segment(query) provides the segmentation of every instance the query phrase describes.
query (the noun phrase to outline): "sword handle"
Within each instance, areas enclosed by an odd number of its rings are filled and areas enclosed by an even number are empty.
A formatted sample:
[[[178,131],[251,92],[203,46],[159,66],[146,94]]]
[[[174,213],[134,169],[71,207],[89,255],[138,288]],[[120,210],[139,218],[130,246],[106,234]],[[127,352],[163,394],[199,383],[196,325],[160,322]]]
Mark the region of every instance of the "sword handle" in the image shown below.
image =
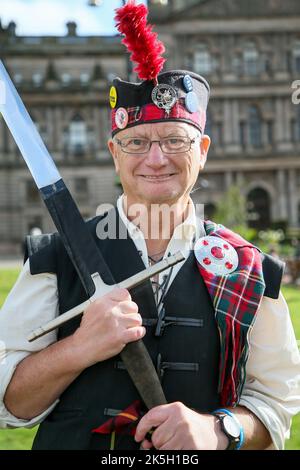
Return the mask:
[[[129,290],[144,282],[159,273],[184,260],[184,255],[180,252],[177,253],[146,269],[117,284],[109,285],[103,283],[98,273],[92,275],[92,278],[96,287],[96,290],[94,296],[61,315],[35,330],[28,336],[27,341],[32,342],[66,323],[68,321],[82,314],[86,308],[90,305],[90,303],[100,297],[97,293],[101,290],[101,296],[111,291],[115,288],[124,288]]]

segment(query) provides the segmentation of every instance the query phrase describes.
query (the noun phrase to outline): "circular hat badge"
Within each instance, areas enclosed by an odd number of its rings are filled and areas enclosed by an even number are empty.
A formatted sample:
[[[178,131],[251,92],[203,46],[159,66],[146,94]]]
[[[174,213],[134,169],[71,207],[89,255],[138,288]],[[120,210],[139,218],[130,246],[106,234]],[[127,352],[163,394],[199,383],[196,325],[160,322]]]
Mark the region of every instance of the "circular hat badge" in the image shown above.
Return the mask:
[[[128,114],[126,109],[121,107],[122,108],[118,108],[115,114],[115,120],[116,126],[120,129],[125,129],[128,123]]]
[[[111,86],[109,95],[110,105],[113,110],[116,106],[117,102],[117,91],[115,86]]]
[[[167,113],[169,113],[171,109],[175,104],[178,98],[178,95],[176,89],[171,86],[167,84],[157,84],[152,91],[151,97],[153,102],[158,108],[166,110]]]

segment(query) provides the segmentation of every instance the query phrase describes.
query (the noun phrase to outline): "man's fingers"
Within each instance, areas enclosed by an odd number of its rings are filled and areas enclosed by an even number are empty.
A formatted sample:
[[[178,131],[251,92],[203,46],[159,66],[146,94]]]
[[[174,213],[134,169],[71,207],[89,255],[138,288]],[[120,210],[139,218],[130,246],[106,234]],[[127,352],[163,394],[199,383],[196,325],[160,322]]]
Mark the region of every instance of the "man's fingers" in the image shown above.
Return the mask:
[[[133,313],[138,313],[138,307],[136,303],[131,301],[126,300],[118,303],[118,306],[122,312],[122,313],[126,314]]]
[[[123,326],[124,324],[126,328],[128,328],[136,326],[142,326],[142,317],[138,314],[134,313],[134,314],[129,313],[129,314],[124,315],[122,319],[123,321]]]
[[[122,339],[123,337],[124,343],[128,344],[127,343],[136,341],[140,339],[146,334],[146,330],[144,327],[140,326],[136,327],[129,328],[123,332]]]
[[[111,298],[111,300],[118,302],[127,301],[131,301],[131,296],[128,290],[121,288],[115,288],[117,289],[113,289],[109,294],[105,294]]]
[[[157,449],[160,449],[170,441],[173,439],[176,433],[176,428],[174,428],[171,424],[169,419],[168,419],[153,431],[151,438],[153,446]]]
[[[168,405],[163,405],[156,407],[149,411],[140,421],[137,427],[135,437],[135,441],[139,442],[143,440],[148,432],[153,428],[159,426],[168,419],[169,415],[167,409]]]
[[[140,449],[143,450],[148,450],[152,448],[153,448],[153,443],[146,439],[144,439],[141,444]]]

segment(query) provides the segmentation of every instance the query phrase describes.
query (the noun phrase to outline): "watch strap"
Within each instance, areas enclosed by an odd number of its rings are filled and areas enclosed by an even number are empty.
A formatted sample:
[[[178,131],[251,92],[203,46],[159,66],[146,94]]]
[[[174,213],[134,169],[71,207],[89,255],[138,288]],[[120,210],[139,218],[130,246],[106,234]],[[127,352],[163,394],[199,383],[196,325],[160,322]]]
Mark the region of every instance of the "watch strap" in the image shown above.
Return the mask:
[[[226,450],[239,450],[242,446],[244,442],[244,431],[242,426],[240,422],[236,416],[229,410],[225,408],[221,408],[212,412],[212,414],[222,419],[222,416],[227,415],[231,417],[238,425],[240,429],[240,434],[238,440],[236,441],[232,438],[226,433],[227,436],[229,440],[228,448],[227,446]]]

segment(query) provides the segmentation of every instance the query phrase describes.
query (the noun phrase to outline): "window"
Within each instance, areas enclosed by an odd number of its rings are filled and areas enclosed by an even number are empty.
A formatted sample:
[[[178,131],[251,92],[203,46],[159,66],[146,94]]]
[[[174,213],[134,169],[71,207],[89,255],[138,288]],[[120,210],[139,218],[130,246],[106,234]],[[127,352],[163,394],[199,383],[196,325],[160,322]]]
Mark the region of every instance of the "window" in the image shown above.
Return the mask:
[[[239,135],[240,145],[243,147],[245,147],[246,143],[246,127],[244,122],[240,122],[239,127]]]
[[[269,121],[267,123],[267,141],[270,146],[273,142],[273,122]]]
[[[35,73],[32,75],[32,79],[34,86],[38,86],[37,87],[41,85],[42,83],[43,78],[41,73]]]
[[[300,142],[300,110],[299,106],[298,106],[296,114],[296,118],[292,121],[292,129],[293,141],[296,142]]]
[[[76,197],[81,200],[89,198],[88,197],[88,182],[87,178],[76,178],[74,181],[74,186]]]
[[[254,76],[258,75],[260,71],[259,68],[259,57],[258,52],[254,43],[249,43],[247,44],[246,44],[243,52],[243,56],[244,72],[245,75]]]
[[[90,75],[87,73],[81,73],[80,76],[80,81],[82,85],[84,85],[88,84],[88,83],[90,79]]]
[[[210,53],[205,46],[195,51],[194,56],[194,69],[196,73],[207,75],[213,72],[213,63],[212,58]]]
[[[71,80],[71,75],[68,73],[63,73],[61,77],[61,79],[64,85],[66,85],[70,84]]]
[[[256,106],[250,106],[249,109],[249,143],[251,147],[257,148],[261,147],[262,143],[261,134],[261,119],[260,114]]]
[[[36,204],[40,202],[40,196],[37,188],[34,182],[30,180],[29,180],[27,181],[26,182],[26,190],[25,188],[26,194],[26,201],[31,204]]]
[[[21,83],[23,79],[23,77],[21,73],[15,73],[14,76],[14,81],[16,85],[17,83],[17,85]]]
[[[73,153],[77,155],[81,155],[84,153],[87,143],[87,130],[86,125],[81,116],[77,115],[73,119],[70,124],[69,131],[69,145],[70,149]]]
[[[293,47],[292,53],[293,69],[294,72],[300,72],[300,41],[296,41]]]
[[[263,188],[257,187],[252,189],[249,193],[247,197],[248,219],[248,223],[250,227],[255,228],[259,230],[267,228],[270,226],[271,218],[271,202],[269,193]]]

